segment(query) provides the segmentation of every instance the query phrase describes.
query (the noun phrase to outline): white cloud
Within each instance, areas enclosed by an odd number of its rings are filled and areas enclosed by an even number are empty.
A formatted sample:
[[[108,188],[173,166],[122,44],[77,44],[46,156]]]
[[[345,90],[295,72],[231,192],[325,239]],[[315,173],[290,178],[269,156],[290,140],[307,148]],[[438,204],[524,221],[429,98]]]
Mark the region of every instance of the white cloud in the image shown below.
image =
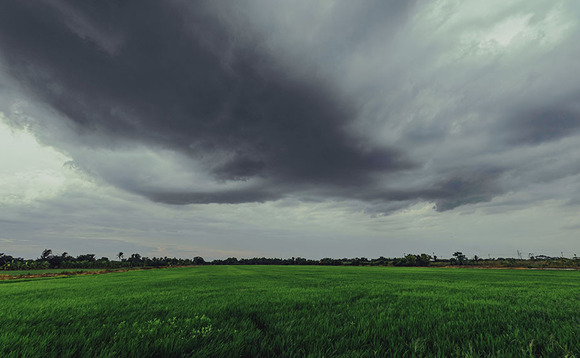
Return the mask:
[[[31,204],[37,201],[56,197],[69,185],[79,182],[75,175],[65,165],[70,159],[50,147],[40,145],[32,134],[22,130],[16,130],[8,126],[3,119],[3,114],[0,113],[0,153],[4,153],[0,158],[0,203],[24,203]]]

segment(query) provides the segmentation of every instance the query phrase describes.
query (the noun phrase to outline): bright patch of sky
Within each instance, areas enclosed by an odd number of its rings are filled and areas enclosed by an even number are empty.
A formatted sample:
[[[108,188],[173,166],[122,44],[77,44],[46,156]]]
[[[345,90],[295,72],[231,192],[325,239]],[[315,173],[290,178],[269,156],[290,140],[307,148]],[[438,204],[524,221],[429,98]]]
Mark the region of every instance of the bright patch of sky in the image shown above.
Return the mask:
[[[78,177],[65,165],[71,160],[51,147],[41,146],[33,135],[25,131],[10,127],[3,121],[3,114],[0,113],[0,153],[4,153],[0,157],[0,203],[20,203],[33,204],[38,201],[56,197],[73,181],[78,182]]]

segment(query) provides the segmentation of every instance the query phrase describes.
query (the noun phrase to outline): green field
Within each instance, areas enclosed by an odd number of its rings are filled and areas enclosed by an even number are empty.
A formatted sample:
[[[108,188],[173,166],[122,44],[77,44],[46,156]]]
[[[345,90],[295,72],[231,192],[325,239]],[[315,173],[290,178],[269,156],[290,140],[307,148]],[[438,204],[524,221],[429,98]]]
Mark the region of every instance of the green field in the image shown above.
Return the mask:
[[[578,357],[580,350],[580,271],[495,270],[363,267],[237,266],[204,266],[198,267],[122,272],[97,275],[0,281],[0,357],[189,357],[424,357],[520,357],[533,356],[556,357]]]

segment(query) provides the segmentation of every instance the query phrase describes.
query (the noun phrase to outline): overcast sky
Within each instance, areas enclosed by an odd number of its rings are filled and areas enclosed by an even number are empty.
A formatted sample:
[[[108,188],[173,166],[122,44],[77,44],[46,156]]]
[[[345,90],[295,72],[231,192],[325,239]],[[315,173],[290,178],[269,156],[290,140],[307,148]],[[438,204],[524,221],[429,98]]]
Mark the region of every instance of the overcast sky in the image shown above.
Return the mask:
[[[148,256],[206,257],[379,257],[423,252],[449,258],[454,251],[485,257],[516,257],[516,252],[572,256],[580,251],[580,7],[577,1],[516,0],[512,1],[364,1],[250,0],[228,1],[75,1],[0,1],[0,252],[33,258],[46,248],[75,255],[89,253],[112,258],[120,251]]]

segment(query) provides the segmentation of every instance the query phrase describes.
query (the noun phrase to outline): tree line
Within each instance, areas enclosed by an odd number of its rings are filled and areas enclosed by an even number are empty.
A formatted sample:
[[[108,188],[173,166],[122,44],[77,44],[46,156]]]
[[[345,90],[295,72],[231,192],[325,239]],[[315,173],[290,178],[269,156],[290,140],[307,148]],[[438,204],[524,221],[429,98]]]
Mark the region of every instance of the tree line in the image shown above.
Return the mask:
[[[315,260],[299,257],[285,258],[239,258],[216,259],[212,261],[205,261],[203,257],[197,256],[192,258],[144,257],[137,253],[127,256],[121,251],[116,256],[116,260],[105,257],[97,258],[95,254],[83,254],[75,257],[65,252],[61,254],[54,254],[51,249],[45,249],[37,259],[25,259],[0,253],[0,270],[68,269],[72,268],[95,269],[113,269],[139,267],[165,267],[203,265],[312,265],[335,266],[416,266],[420,267],[431,266],[437,267],[452,266],[510,267],[530,267],[534,268],[555,267],[580,267],[580,261],[574,254],[574,258],[552,257],[542,255],[531,256],[527,259],[503,258],[494,258],[482,259],[476,255],[472,258],[469,258],[461,252],[455,252],[450,259],[439,259],[436,255],[420,254],[407,254],[399,258],[387,258],[382,256],[378,258],[370,259],[364,257],[348,258],[324,258]]]

